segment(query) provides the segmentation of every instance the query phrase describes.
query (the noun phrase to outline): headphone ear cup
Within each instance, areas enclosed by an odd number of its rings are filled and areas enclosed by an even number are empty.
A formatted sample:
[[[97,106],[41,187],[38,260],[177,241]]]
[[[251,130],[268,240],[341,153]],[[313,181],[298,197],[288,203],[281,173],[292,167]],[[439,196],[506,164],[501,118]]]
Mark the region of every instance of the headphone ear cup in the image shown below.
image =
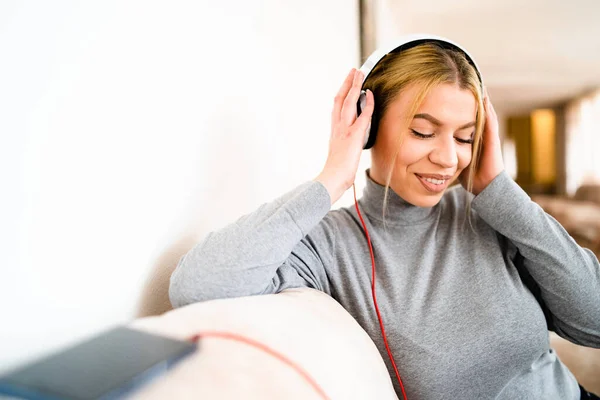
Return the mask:
[[[365,90],[361,90],[359,98],[357,104],[357,119],[360,115],[362,111],[366,106],[367,96],[367,94]],[[371,128],[371,122],[370,120],[365,133],[365,140],[364,138],[363,148],[366,149],[372,146],[367,147],[368,142],[369,143]]]
[[[366,96],[367,98],[366,92],[365,90],[361,90],[360,95],[358,101],[358,109],[357,116],[359,115],[366,106]]]

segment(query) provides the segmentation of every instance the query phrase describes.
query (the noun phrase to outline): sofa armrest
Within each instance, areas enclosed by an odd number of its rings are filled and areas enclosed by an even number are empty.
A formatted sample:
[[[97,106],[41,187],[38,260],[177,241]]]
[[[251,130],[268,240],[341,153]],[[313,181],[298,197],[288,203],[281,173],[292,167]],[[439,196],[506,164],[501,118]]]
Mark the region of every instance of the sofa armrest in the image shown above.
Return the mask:
[[[168,312],[160,316],[142,318],[131,322],[130,327],[177,338],[186,339],[204,331],[224,331],[242,335],[265,344],[299,364],[319,385],[331,399],[397,399],[386,367],[377,349],[367,334],[350,315],[330,296],[312,289],[292,289],[278,294],[212,301],[194,304]],[[319,399],[316,391],[299,375],[279,360],[245,344],[214,338],[201,339],[199,351],[175,366],[168,374],[143,388],[135,397],[142,399],[186,398],[251,399],[280,398],[293,399]]]

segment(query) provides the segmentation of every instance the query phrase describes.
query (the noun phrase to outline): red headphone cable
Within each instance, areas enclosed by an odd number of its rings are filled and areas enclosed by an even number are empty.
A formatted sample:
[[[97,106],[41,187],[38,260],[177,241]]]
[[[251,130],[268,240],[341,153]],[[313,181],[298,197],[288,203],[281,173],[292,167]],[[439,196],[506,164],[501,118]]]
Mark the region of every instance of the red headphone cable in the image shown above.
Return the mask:
[[[322,399],[329,400],[329,398],[317,382],[302,368],[284,355],[258,341],[236,334],[228,332],[212,331],[206,331],[194,335],[189,340],[195,342],[202,338],[210,337],[236,341],[252,346],[268,354],[286,364],[300,375],[319,395]],[[397,367],[386,337],[384,325],[379,309],[376,298],[376,272],[374,256],[371,240],[364,220],[358,206],[358,202],[356,196],[356,189],[353,184],[354,197],[356,210],[362,224],[368,244],[369,248],[372,265],[372,296],[380,327],[384,343],[402,392],[404,400],[407,400],[406,392]]]
[[[388,343],[383,322],[376,299],[376,272],[374,254],[370,237],[365,223],[358,206],[358,201],[356,195],[356,189],[353,183],[353,190],[354,194],[355,206],[358,215],[363,227],[369,248],[372,265],[372,296],[374,305],[382,334],[383,339],[388,355],[393,367],[396,377],[401,389],[404,399],[407,400],[406,392],[392,353]]]
[[[318,394],[323,400],[330,400],[330,399],[321,387],[304,369],[281,353],[256,340],[234,333],[218,331],[205,331],[196,334],[189,339],[189,341],[196,342],[202,338],[216,338],[240,342],[262,351],[279,360],[291,368],[301,376]]]

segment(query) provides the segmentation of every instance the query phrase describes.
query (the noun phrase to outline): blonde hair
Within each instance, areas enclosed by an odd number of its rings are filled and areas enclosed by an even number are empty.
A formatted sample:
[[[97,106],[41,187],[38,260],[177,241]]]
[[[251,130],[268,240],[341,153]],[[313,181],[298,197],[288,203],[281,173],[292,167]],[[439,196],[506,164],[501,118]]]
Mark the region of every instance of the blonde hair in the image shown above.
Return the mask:
[[[389,167],[385,184],[384,207],[384,221],[389,188],[395,164],[405,132],[421,104],[432,88],[442,84],[455,84],[461,89],[466,89],[471,91],[476,99],[477,109],[475,132],[472,146],[472,159],[468,167],[467,190],[472,190],[474,176],[478,166],[481,149],[482,136],[485,120],[482,89],[480,79],[476,70],[469,62],[463,53],[455,50],[444,48],[434,43],[425,43],[403,51],[386,55],[375,67],[364,83],[363,88],[369,89],[373,92],[376,102],[372,120],[372,126],[379,128],[379,123],[391,103],[400,95],[401,91],[415,84],[420,86],[419,90],[414,98],[404,119],[404,126],[398,138],[398,145]],[[467,205],[467,215],[471,215],[471,206],[470,201]]]

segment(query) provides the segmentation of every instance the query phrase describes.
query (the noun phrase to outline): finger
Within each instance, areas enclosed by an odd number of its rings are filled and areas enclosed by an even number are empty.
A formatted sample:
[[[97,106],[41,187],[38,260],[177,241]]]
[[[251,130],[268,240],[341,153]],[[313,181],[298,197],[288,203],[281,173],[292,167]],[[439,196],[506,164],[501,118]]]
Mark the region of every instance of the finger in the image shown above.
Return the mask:
[[[499,137],[498,118],[494,108],[488,96],[485,103],[486,111],[486,119],[484,133],[482,138],[483,140],[484,148],[491,145],[495,145],[499,142],[500,138]]]
[[[356,118],[357,108],[357,102],[359,98],[362,84],[363,75],[361,71],[357,71],[357,72],[352,83],[352,86],[345,99],[342,106],[341,115],[341,122],[349,126],[353,123]]]
[[[491,127],[494,121],[495,115],[492,107],[490,102],[488,98],[486,98],[485,105],[485,128],[484,133],[490,130]]]
[[[371,119],[374,109],[374,98],[373,94],[371,90],[367,89],[366,102],[365,108],[355,122],[353,126],[353,130],[360,132],[361,135],[364,135],[367,128]]]
[[[486,114],[487,114],[489,118],[497,118],[497,116],[495,110],[491,101],[489,97],[488,98],[487,96],[485,106],[486,104]]]
[[[352,68],[350,72],[345,79],[341,87],[336,95],[334,99],[334,106],[332,112],[332,121],[337,121],[340,119],[340,115],[344,99],[345,99],[352,85],[353,80],[356,73],[356,69]]]
[[[493,104],[489,98],[488,96],[488,103],[489,107],[493,113],[494,115],[495,116],[496,116],[496,112]]]
[[[484,89],[484,97],[483,101],[485,106],[491,110],[493,110],[493,107],[488,89],[487,90],[487,86],[485,86]]]

